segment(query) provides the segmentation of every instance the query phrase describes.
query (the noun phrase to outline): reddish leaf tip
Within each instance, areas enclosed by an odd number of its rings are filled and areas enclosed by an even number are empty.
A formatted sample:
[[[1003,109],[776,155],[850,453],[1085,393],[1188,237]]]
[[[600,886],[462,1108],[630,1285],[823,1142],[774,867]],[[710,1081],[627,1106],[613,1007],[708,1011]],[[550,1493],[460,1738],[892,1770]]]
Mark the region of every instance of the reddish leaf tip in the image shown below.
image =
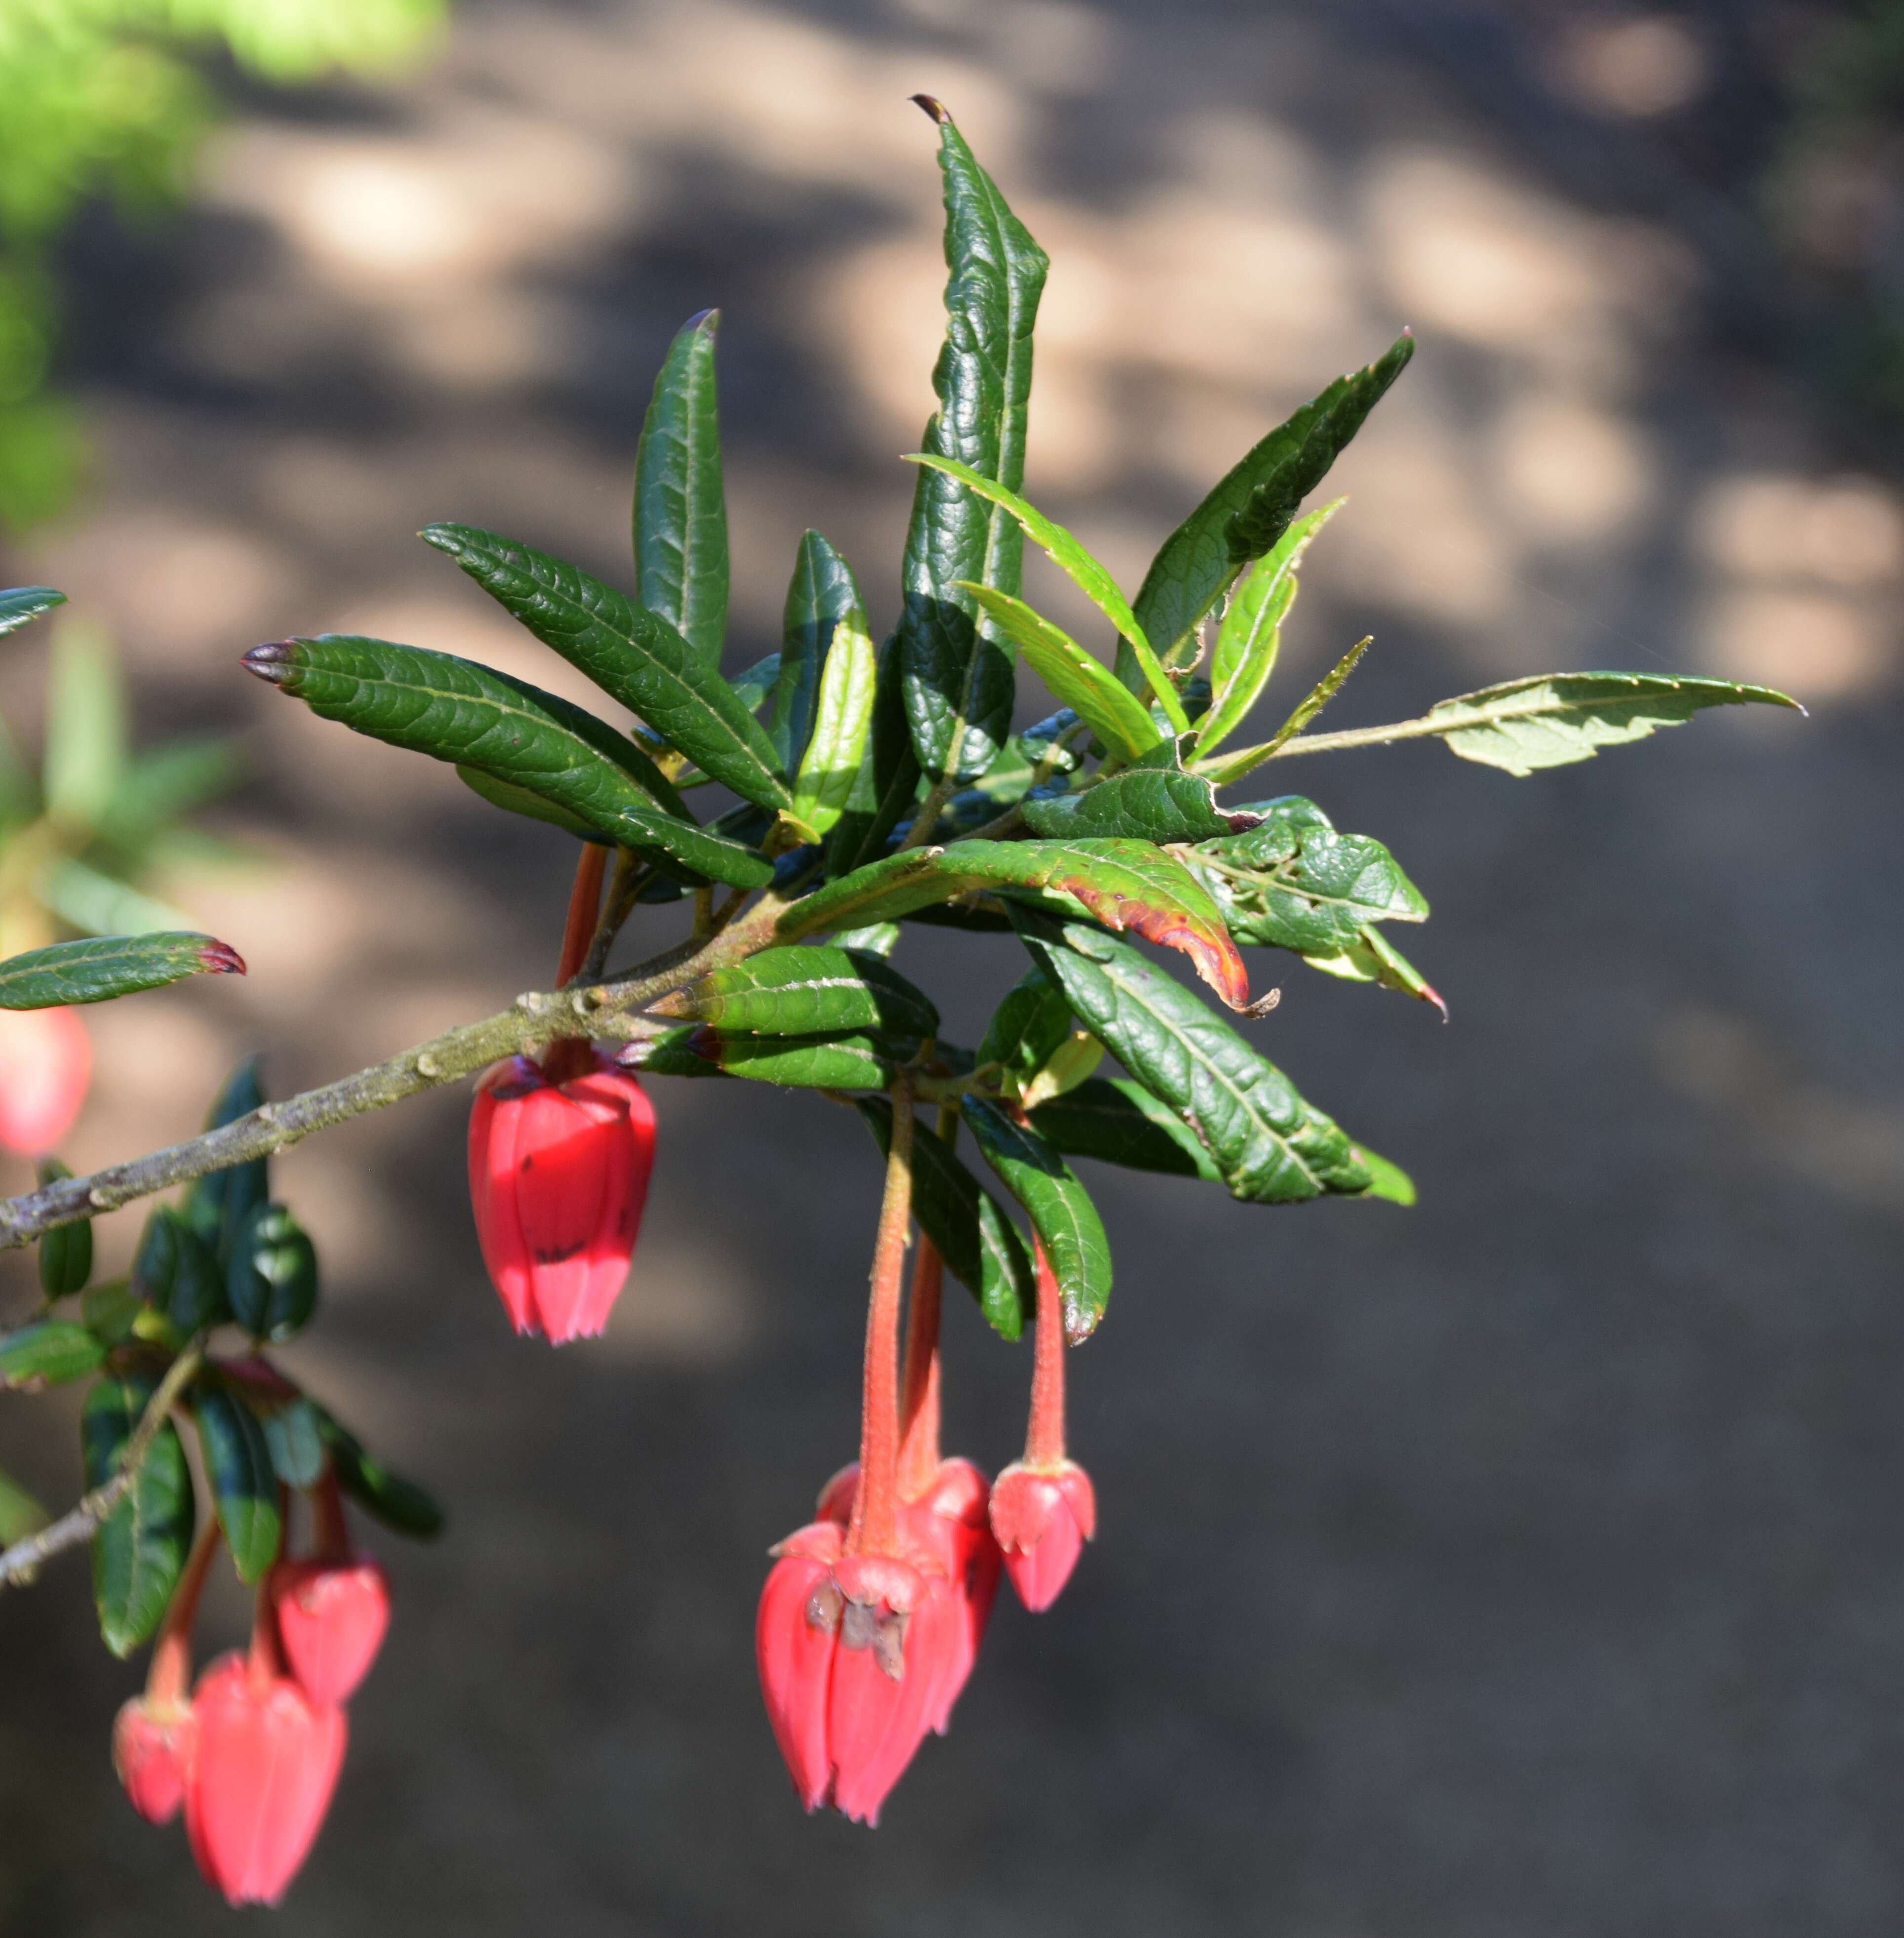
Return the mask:
[[[290,640],[263,643],[249,650],[240,661],[248,672],[272,685],[281,685],[291,676],[295,649]]]
[[[937,123],[942,126],[948,125],[951,120],[949,112],[941,102],[928,94],[919,93],[908,97]]]
[[[247,967],[243,958],[232,945],[214,939],[199,951],[199,959],[204,972],[220,974],[246,974]]]

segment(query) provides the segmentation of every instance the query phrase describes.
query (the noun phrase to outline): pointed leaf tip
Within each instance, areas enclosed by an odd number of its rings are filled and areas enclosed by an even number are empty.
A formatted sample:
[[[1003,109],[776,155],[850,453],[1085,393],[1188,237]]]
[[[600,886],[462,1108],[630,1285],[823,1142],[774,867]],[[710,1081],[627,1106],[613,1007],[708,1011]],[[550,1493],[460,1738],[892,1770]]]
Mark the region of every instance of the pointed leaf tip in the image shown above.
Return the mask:
[[[221,974],[232,974],[243,975],[247,973],[247,966],[243,958],[232,945],[214,939],[199,951],[199,959],[206,973]]]
[[[294,649],[290,641],[267,642],[254,647],[242,656],[241,663],[248,672],[271,684],[281,685],[289,676]]]
[[[721,314],[718,308],[709,306],[692,315],[682,327],[689,330],[703,330],[707,335],[713,335],[718,329]]]
[[[937,124],[942,126],[949,123],[951,119],[949,112],[941,102],[929,95],[922,93],[916,94],[908,98]]]

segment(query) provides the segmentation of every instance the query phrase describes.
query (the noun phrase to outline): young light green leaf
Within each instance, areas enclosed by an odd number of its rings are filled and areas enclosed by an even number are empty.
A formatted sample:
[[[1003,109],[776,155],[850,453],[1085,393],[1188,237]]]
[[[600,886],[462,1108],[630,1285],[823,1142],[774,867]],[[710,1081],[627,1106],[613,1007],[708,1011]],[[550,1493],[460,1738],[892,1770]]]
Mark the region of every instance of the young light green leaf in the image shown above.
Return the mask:
[[[1016,493],[952,458],[913,453],[906,460],[941,471],[1004,510],[1036,542],[1110,620],[1142,668],[1152,695],[1177,731],[1186,731],[1189,724],[1179,696],[1110,573],[1070,533],[1041,514]],[[959,588],[969,592],[974,589],[969,583]]]
[[[445,1526],[444,1512],[431,1496],[418,1484],[389,1469],[368,1454],[359,1440],[323,1408],[313,1404],[339,1486],[392,1531],[415,1539],[430,1540],[439,1536]]]
[[[1025,800],[1021,812],[1034,834],[1055,839],[1128,838],[1161,843],[1204,841],[1249,825],[1247,816],[1216,806],[1213,785],[1206,776],[1184,770],[1176,740],[1166,740],[1117,773],[1079,793]]]
[[[1307,493],[1312,491],[1412,354],[1414,340],[1406,334],[1367,369],[1340,378],[1254,446],[1168,539],[1150,567],[1132,607],[1137,620],[1166,664],[1174,664],[1243,563],[1272,549]]]
[[[62,920],[86,934],[99,937],[142,936],[159,931],[181,932],[190,928],[191,918],[180,910],[132,888],[125,881],[108,874],[71,855],[56,861],[41,876],[37,885],[40,898]]]
[[[882,855],[893,831],[918,797],[922,773],[913,746],[906,709],[898,642],[895,634],[882,646],[878,658],[872,727],[860,774],[826,846],[826,867],[829,873],[843,874]]]
[[[888,958],[893,952],[900,935],[900,925],[896,922],[885,922],[838,932],[833,940],[838,948]]]
[[[0,1009],[28,1010],[102,1001],[169,984],[196,974],[244,974],[244,962],[229,945],[202,934],[175,933],[92,938],[49,946],[0,961]]]
[[[1372,642],[1366,636],[1347,651],[1310,691],[1269,741],[1208,763],[1198,762],[1198,770],[1207,774],[1216,787],[1222,788],[1234,784],[1268,760],[1289,749],[1307,726],[1339,691]]]
[[[622,844],[733,886],[759,887],[772,876],[764,858],[684,818],[679,797],[641,751],[606,724],[557,697],[467,661],[381,640],[334,634],[261,646],[244,656],[247,668],[320,714],[387,743],[481,770],[540,794],[585,823],[612,831]]]
[[[25,586],[0,590],[0,636],[12,633],[58,605],[65,603],[66,594],[53,588],[43,586]]]
[[[1043,1104],[1066,1094],[1092,1078],[1105,1056],[1104,1045],[1087,1031],[1076,1030],[1070,1032],[1022,1089],[1019,1102],[1025,1111],[1034,1113]]]
[[[879,957],[834,946],[773,947],[712,973],[651,1006],[654,1013],[709,1024],[726,1032],[749,1032],[779,1036],[864,1030],[920,1039],[937,1036],[940,1019],[928,998]]]
[[[1417,1201],[1417,1192],[1412,1178],[1397,1165],[1363,1145],[1358,1147],[1362,1160],[1371,1173],[1372,1181],[1365,1195],[1371,1198],[1387,1201],[1404,1207],[1413,1207]]]
[[[98,825],[101,838],[123,852],[143,853],[169,822],[229,789],[241,776],[244,764],[235,740],[229,737],[202,737],[172,743],[135,759],[107,803]]]
[[[1280,630],[1293,604],[1298,588],[1298,567],[1310,542],[1346,500],[1338,498],[1294,521],[1273,550],[1247,569],[1225,609],[1211,660],[1212,705],[1198,724],[1198,752],[1209,755],[1247,717],[1268,682],[1280,652]]]
[[[278,1478],[263,1426],[244,1402],[223,1387],[202,1385],[195,1390],[190,1404],[220,1525],[241,1581],[254,1584],[261,1579],[278,1557],[283,1534]]]
[[[192,1482],[182,1444],[169,1420],[150,1441],[133,1484],[94,1533],[92,1542],[93,1589],[102,1638],[115,1657],[126,1657],[153,1634],[162,1618],[190,1545],[196,1518]],[[102,1377],[87,1393],[80,1427],[88,1490],[103,1486],[117,1473],[123,1452],[158,1384],[143,1374]]]
[[[48,1319],[33,1321],[0,1338],[0,1384],[9,1388],[37,1391],[68,1382],[95,1370],[104,1359],[106,1348],[88,1328],[77,1321]]]
[[[1066,1337],[1073,1344],[1089,1336],[1103,1316],[1113,1280],[1109,1242],[1090,1196],[1062,1157],[1035,1131],[1016,1122],[1001,1109],[982,1098],[967,1098],[964,1112],[985,1159],[1029,1214],[1053,1269],[1063,1298]]]
[[[1015,521],[943,474],[922,470],[916,492],[902,570],[903,606],[896,636],[911,741],[923,771],[933,779],[970,780],[987,770],[1009,733],[1014,690],[1011,665],[961,582],[1015,594],[1020,588],[1022,535]],[[1049,260],[1013,214],[941,105],[925,96],[914,97],[940,127],[944,184],[947,334],[933,375],[940,406],[927,427],[923,447],[934,455],[956,460],[1016,492],[1022,483],[1033,330]]]
[[[1296,1201],[1329,1193],[1360,1194],[1370,1188],[1371,1174],[1340,1127],[1303,1100],[1286,1077],[1185,988],[1120,940],[1079,924],[1058,925],[1028,911],[1015,918],[1031,955],[1063,987],[1077,1016],[1153,1095],[1173,1110],[1207,1149],[1232,1195],[1251,1202]]]
[[[702,666],[718,669],[724,639],[729,588],[729,557],[717,405],[715,348],[719,312],[709,309],[690,319],[674,339],[656,381],[637,448],[633,501],[633,531],[636,603],[675,629]]]
[[[913,1206],[921,1229],[939,1252],[947,1270],[973,1293],[986,1320],[1007,1341],[1019,1338],[1034,1295],[1034,1277],[1029,1251],[1016,1229],[948,1142],[921,1131],[914,1142]],[[890,1101],[884,1097],[866,1096],[853,1099],[884,1153],[888,1147],[891,1120]]]
[[[876,657],[863,614],[855,609],[838,621],[824,661],[811,735],[800,765],[790,813],[815,836],[823,836],[839,821],[860,773],[870,731],[875,699]]]
[[[653,729],[697,767],[746,800],[774,810],[786,806],[789,797],[771,741],[751,711],[712,664],[705,663],[668,621],[573,566],[493,533],[447,522],[430,525],[420,536],[447,554],[534,634]]]
[[[1184,1122],[1140,1085],[1128,1079],[1092,1077],[1055,1098],[1042,1104],[1031,1113],[1034,1127],[1058,1150],[1129,1168],[1220,1182],[1222,1177],[1210,1154]]]
[[[1373,925],[1363,928],[1356,939],[1336,950],[1303,951],[1303,959],[1312,967],[1346,980],[1372,983],[1428,1002],[1437,1008],[1445,1022],[1450,1015],[1447,1004],[1408,959]]]
[[[1019,599],[1001,591],[973,586],[971,596],[998,623],[1000,629],[1053,694],[1084,720],[1111,752],[1122,760],[1134,760],[1156,744],[1160,735],[1147,710],[1104,665],[1070,636]]]
[[[261,1158],[202,1176],[193,1182],[181,1209],[197,1235],[213,1249],[221,1265],[229,1259],[233,1241],[254,1208],[269,1198],[269,1165],[268,1158]],[[226,1079],[207,1116],[205,1129],[214,1130],[260,1108],[265,1101],[260,1081],[259,1059],[251,1056],[238,1064]]]
[[[68,830],[89,831],[96,829],[124,775],[127,756],[123,687],[117,657],[105,632],[93,625],[68,618],[54,636],[50,670],[43,783],[47,813]]]
[[[849,562],[820,533],[809,529],[800,540],[783,611],[783,644],[774,686],[769,731],[782,767],[794,773],[807,747],[819,698],[821,670],[840,623],[857,613],[864,627],[864,603]]]

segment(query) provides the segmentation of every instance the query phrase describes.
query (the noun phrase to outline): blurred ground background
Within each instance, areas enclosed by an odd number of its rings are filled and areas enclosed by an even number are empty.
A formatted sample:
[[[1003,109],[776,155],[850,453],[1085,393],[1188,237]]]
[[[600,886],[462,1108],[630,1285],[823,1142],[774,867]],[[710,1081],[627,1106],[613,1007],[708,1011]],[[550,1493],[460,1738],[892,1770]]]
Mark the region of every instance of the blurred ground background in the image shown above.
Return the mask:
[[[439,1547],[377,1540],[397,1585],[384,1659],[353,1713],[351,1754],[330,1825],[280,1915],[285,1934],[826,1934],[831,1938],[1274,1932],[1296,1938],[1880,1934],[1904,1921],[1904,1337],[1897,755],[1904,518],[1888,423],[1857,384],[1835,381],[1760,212],[1803,16],[1740,5],[1640,17],[1577,5],[844,1],[469,5],[414,80],[254,97],[204,156],[193,205],[169,229],[89,217],[69,249],[65,381],[99,450],[87,496],[59,525],[14,545],[6,573],[55,583],[117,630],[147,734],[226,725],[248,741],[257,779],[223,822],[269,858],[180,888],[188,906],[246,954],[243,984],[164,992],[93,1013],[101,1076],[69,1153],[87,1165],[172,1140],[237,1053],[260,1047],[281,1091],[476,1016],[548,974],[572,850],[479,806],[447,771],[364,743],[273,699],[235,658],[286,630],[361,630],[467,654],[572,691],[571,677],[410,535],[459,517],[517,533],[625,580],[627,491],[647,387],[670,333],[718,303],[735,551],[732,665],[776,645],[779,603],[803,526],[820,526],[857,565],[886,623],[937,335],[937,180],[931,130],[904,97],[940,96],[1054,259],[1040,339],[1028,489],[1134,582],[1158,538],[1262,428],[1411,323],[1415,364],[1336,473],[1352,496],[1312,557],[1285,696],[1365,630],[1377,637],[1335,724],[1374,723],[1486,681],[1556,666],[1720,671],[1788,687],[1810,721],[1709,716],[1641,747],[1527,782],[1427,746],[1316,761],[1276,778],[1389,841],[1435,903],[1409,952],[1450,998],[1454,1020],[1262,958],[1285,1000],[1253,1028],[1304,1089],[1408,1166],[1423,1193],[1406,1214],[1379,1204],[1271,1212],[1122,1173],[1104,1178],[1119,1289],[1098,1340],[1074,1361],[1074,1447],[1097,1477],[1104,1536],[1058,1609],[1037,1621],[1001,1602],[985,1659],[946,1742],[931,1744],[873,1834],[799,1815],[758,1711],[750,1622],[768,1546],[852,1448],[872,1147],[846,1113],[715,1086],[660,1086],[664,1144],[636,1271],[608,1338],[561,1353],[517,1344],[482,1279],[460,1181],[464,1099],[445,1092],[332,1134],[281,1161],[281,1189],[319,1238],[328,1309],[287,1359],[393,1460],[447,1499],[451,1534]],[[132,1818],[111,1776],[106,1738],[137,1672],[110,1662],[92,1631],[84,1563],[0,1602],[0,1930],[22,1938],[223,1930],[227,1913],[199,1884],[182,1839]],[[949,1440],[989,1466],[1020,1431],[1024,1357],[951,1313]],[[0,1410],[0,1458],[44,1497],[77,1489],[60,1402]],[[961,1035],[1016,974],[1004,942],[961,941],[930,981]],[[1800,235],[1828,253],[1848,188],[1801,182]],[[2,692],[26,708],[44,654],[11,646]]]

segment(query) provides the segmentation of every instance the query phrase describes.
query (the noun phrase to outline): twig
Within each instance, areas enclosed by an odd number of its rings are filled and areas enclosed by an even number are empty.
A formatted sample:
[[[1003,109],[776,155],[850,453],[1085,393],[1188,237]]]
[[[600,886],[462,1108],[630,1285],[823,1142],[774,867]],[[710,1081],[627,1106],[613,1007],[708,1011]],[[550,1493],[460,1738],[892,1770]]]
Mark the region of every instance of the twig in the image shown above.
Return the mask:
[[[133,1486],[146,1455],[176,1401],[203,1363],[202,1347],[187,1347],[173,1362],[153,1394],[123,1450],[120,1469],[111,1478],[84,1496],[72,1509],[44,1529],[0,1552],[0,1588],[28,1580],[41,1563],[88,1539]]]
[[[640,858],[631,849],[618,848],[615,870],[603,910],[577,980],[588,984],[601,980],[609,952],[633,910],[645,873]]]
[[[913,824],[900,846],[902,851],[924,845],[929,839],[944,807],[955,791],[956,784],[948,779],[934,782],[916,810]]]

